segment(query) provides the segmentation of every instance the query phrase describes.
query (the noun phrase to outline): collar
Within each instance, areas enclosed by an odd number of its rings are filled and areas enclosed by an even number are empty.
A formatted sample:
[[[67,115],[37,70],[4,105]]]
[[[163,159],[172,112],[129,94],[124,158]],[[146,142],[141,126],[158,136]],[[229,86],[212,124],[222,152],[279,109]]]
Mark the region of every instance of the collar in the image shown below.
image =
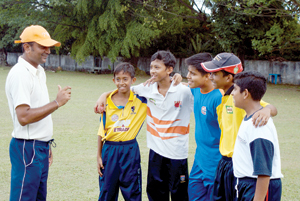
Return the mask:
[[[226,92],[224,95],[224,96],[229,95],[230,95],[234,88],[234,85],[232,85]]]
[[[114,109],[118,109],[118,106],[115,105],[112,100],[112,96],[118,92],[118,89],[115,90],[111,93],[107,99],[107,106],[108,104],[109,108]],[[134,97],[134,93],[130,90],[130,95],[128,99],[128,102],[132,102]]]
[[[179,86],[180,84],[181,86],[181,83],[176,86],[174,86],[174,82],[173,80],[168,90],[168,92],[176,92]],[[160,94],[158,90],[158,85],[156,81],[153,85],[152,83],[153,91],[152,93]]]
[[[20,63],[32,74],[36,76],[39,76],[39,72],[43,69],[42,68],[39,64],[37,69],[28,62],[24,59],[23,58],[22,56],[19,56],[18,61],[18,63]]]

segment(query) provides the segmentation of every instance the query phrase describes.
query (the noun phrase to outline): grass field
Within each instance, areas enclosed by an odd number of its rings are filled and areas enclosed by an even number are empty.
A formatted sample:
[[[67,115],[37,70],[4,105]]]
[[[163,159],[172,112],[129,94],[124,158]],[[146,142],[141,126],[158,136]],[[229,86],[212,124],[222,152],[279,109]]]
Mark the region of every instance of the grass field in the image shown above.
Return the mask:
[[[97,132],[99,124],[99,115],[94,114],[93,109],[95,102],[101,93],[115,88],[112,79],[112,75],[99,75],[74,72],[47,72],[47,83],[50,96],[50,100],[54,100],[56,97],[58,83],[63,87],[67,85],[72,86],[72,98],[67,104],[52,114],[54,125],[54,137],[57,147],[53,150],[54,158],[54,162],[50,169],[48,183],[48,200],[52,201],[75,200],[85,201],[88,200],[97,200],[99,192],[98,183],[98,177],[96,165]],[[300,200],[300,178],[299,174],[300,166],[300,160],[298,156],[300,149],[300,122],[300,86],[273,85],[269,85],[264,100],[271,103],[277,107],[278,113],[274,120],[278,133],[281,152],[283,179],[283,188],[282,199],[287,201]],[[8,150],[11,137],[12,127],[12,122],[4,89],[6,77],[10,69],[9,67],[0,67],[0,167],[0,201],[9,200],[10,180],[10,164]],[[148,151],[146,144],[145,126],[141,131],[138,137],[142,160],[143,188],[143,200],[147,200],[146,192],[145,188],[147,171]],[[193,163],[195,146],[194,135],[194,121],[192,117],[191,124],[189,154],[189,168],[191,168]],[[137,83],[145,81],[148,77],[137,77]],[[118,200],[123,200],[121,194]]]

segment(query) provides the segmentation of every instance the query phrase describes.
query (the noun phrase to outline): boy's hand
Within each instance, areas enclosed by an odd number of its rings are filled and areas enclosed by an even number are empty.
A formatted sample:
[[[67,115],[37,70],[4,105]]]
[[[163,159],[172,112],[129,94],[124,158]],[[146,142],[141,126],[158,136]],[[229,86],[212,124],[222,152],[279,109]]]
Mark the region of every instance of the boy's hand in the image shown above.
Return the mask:
[[[155,77],[151,77],[151,78],[144,82],[143,85],[145,86],[149,86],[153,84],[154,82],[152,81],[156,78]]]
[[[105,107],[107,96],[109,96],[111,92],[106,92],[102,94],[97,101],[94,107],[94,112],[97,113],[101,114],[105,111]]]
[[[102,158],[101,157],[97,157],[97,168],[99,176],[102,177],[103,176],[103,172],[102,174],[101,169],[105,169],[104,168],[102,161]]]
[[[271,115],[270,114],[271,110],[269,109],[271,108],[265,107],[255,113],[252,118],[253,122],[253,125],[256,127],[260,127],[266,125]]]
[[[52,150],[50,147],[49,152],[49,168],[51,166],[53,162],[53,157]]]
[[[172,76],[171,81],[175,82],[172,84],[175,86],[176,86],[181,83],[182,79],[182,77],[179,73],[175,73],[173,77]]]

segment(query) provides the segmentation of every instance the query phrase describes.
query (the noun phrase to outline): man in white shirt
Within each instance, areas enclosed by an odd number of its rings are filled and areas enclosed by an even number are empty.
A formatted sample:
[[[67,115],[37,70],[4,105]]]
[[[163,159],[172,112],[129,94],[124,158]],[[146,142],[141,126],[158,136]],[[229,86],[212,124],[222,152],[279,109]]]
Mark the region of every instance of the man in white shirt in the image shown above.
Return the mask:
[[[46,200],[48,171],[49,167],[52,163],[53,157],[51,149],[49,145],[52,141],[53,129],[51,114],[60,107],[67,103],[71,96],[71,88],[68,86],[62,89],[58,86],[59,90],[56,99],[50,103],[47,88],[45,70],[39,65],[46,62],[47,57],[50,53],[50,47],[55,46],[61,46],[59,42],[52,39],[46,29],[38,25],[33,25],[25,28],[20,36],[21,40],[14,41],[22,44],[23,55],[19,57],[18,62],[10,71],[7,77],[6,82],[5,89],[9,107],[13,122],[14,129],[12,133],[12,138],[9,151],[12,168],[11,171],[11,187],[10,200]]]

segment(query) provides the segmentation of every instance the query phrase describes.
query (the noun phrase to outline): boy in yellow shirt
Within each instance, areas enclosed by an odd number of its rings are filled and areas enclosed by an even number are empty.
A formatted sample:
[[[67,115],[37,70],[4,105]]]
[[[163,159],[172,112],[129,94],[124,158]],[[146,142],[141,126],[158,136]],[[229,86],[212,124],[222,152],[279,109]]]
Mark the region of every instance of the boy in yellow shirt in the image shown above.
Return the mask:
[[[101,116],[101,121],[98,133],[97,167],[99,175],[99,183],[100,191],[99,200],[103,201],[116,200],[118,199],[119,187],[125,200],[131,200],[141,201],[141,177],[140,152],[136,137],[140,130],[146,117],[147,105],[147,101],[146,99],[135,94],[130,90],[131,85],[136,81],[134,67],[128,63],[121,63],[115,68],[113,80],[117,87],[117,89],[111,93],[107,99],[106,106],[106,111]]]

